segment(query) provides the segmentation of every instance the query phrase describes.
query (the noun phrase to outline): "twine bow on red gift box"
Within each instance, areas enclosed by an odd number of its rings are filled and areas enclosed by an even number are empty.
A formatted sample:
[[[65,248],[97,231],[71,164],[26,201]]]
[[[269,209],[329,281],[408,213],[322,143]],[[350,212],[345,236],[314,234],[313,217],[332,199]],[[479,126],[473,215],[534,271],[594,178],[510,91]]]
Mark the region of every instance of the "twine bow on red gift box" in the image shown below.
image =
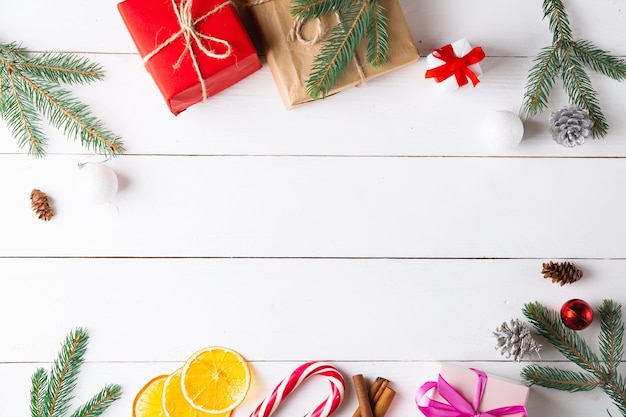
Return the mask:
[[[451,44],[447,44],[441,48],[432,51],[432,56],[444,62],[444,64],[426,71],[425,78],[435,78],[436,82],[441,82],[454,75],[459,87],[463,86],[468,83],[468,77],[472,82],[474,87],[480,82],[477,75],[468,67],[479,62],[485,57],[485,53],[481,47],[475,47],[468,53],[461,57],[457,57]]]
[[[159,45],[150,53],[143,58],[144,64],[166,47],[182,36],[185,42],[183,51],[180,56],[179,60],[174,64],[174,68],[180,66],[182,59],[188,53],[202,89],[203,100],[206,100],[208,95],[203,81],[203,77],[193,45],[194,45],[203,53],[209,57],[217,59],[224,59],[229,57],[232,52],[232,47],[228,41],[201,33],[196,27],[198,23],[215,14],[231,3],[227,0],[221,3],[207,13],[195,19],[192,14],[192,8],[193,0],[181,0],[178,4],[175,0],[171,0],[173,10],[180,26],[180,29]],[[225,52],[220,53],[208,48],[203,44],[203,40],[213,42],[221,45],[225,48]]]
[[[416,394],[415,400],[418,407],[423,414],[427,417],[497,417],[515,414],[522,413],[522,417],[527,417],[527,412],[525,406],[521,405],[507,406],[485,411],[477,411],[482,400],[487,380],[487,376],[484,372],[471,368],[478,375],[472,403],[470,403],[439,374],[438,381],[431,381],[427,382],[420,387]],[[437,389],[440,396],[448,402],[444,403],[432,399],[425,395],[432,389]]]

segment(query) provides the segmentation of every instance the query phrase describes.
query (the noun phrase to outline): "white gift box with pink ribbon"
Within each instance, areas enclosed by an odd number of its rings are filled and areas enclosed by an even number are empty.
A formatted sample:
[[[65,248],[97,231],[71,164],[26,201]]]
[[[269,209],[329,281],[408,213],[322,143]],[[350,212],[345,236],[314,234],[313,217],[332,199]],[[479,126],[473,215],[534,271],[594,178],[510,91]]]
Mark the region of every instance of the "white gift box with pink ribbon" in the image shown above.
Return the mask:
[[[427,417],[431,417],[443,415],[476,416],[488,415],[498,417],[527,417],[527,412],[525,406],[529,392],[529,387],[514,382],[488,375],[480,370],[451,366],[442,364],[438,375],[434,380],[426,382],[418,389],[415,400],[421,412]]]

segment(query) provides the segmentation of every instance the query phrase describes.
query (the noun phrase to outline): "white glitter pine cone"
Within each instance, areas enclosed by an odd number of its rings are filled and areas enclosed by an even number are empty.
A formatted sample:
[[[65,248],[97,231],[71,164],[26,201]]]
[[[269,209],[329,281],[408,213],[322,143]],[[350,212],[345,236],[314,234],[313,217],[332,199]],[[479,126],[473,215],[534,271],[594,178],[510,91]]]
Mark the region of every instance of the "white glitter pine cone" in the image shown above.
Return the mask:
[[[520,362],[524,356],[533,351],[538,353],[541,347],[534,339],[528,326],[518,319],[512,319],[509,323],[503,322],[501,326],[497,328],[493,334],[497,340],[496,348],[501,354],[507,358],[512,358],[513,361]]]
[[[549,120],[551,131],[554,141],[566,147],[574,147],[578,145],[582,145],[591,134],[593,123],[589,116],[589,111],[581,108],[575,105],[568,105],[551,114]]]

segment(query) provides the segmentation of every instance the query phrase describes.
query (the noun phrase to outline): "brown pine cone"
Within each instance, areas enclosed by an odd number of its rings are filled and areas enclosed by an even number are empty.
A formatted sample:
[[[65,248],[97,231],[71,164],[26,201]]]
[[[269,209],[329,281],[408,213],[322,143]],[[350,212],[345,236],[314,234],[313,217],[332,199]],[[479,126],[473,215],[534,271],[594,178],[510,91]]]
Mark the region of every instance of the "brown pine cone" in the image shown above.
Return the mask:
[[[578,281],[583,275],[583,271],[571,262],[561,262],[555,263],[551,261],[548,263],[543,263],[542,275],[543,274],[545,278],[551,278],[553,283],[557,282],[562,286],[565,284],[569,284]]]
[[[53,216],[54,212],[51,206],[50,206],[48,198],[46,194],[38,189],[33,189],[30,195],[32,209],[35,211],[39,219],[46,221],[50,220]]]

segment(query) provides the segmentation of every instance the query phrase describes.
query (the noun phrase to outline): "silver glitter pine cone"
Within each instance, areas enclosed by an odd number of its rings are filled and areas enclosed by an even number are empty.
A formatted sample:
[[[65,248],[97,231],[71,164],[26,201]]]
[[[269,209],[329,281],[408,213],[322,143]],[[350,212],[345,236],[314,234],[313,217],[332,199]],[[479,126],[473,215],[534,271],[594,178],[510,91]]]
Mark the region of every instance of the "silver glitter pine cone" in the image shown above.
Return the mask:
[[[575,105],[569,105],[562,108],[556,112],[552,113],[549,119],[550,127],[554,141],[566,147],[573,147],[584,144],[586,138],[590,137],[594,122],[590,119],[588,110],[579,107]]]
[[[497,328],[493,334],[497,339],[496,349],[499,349],[501,354],[507,358],[512,358],[513,361],[520,362],[524,356],[532,351],[539,352],[541,345],[536,342],[533,337],[528,326],[518,319],[512,319],[509,323],[503,322],[501,326]]]

